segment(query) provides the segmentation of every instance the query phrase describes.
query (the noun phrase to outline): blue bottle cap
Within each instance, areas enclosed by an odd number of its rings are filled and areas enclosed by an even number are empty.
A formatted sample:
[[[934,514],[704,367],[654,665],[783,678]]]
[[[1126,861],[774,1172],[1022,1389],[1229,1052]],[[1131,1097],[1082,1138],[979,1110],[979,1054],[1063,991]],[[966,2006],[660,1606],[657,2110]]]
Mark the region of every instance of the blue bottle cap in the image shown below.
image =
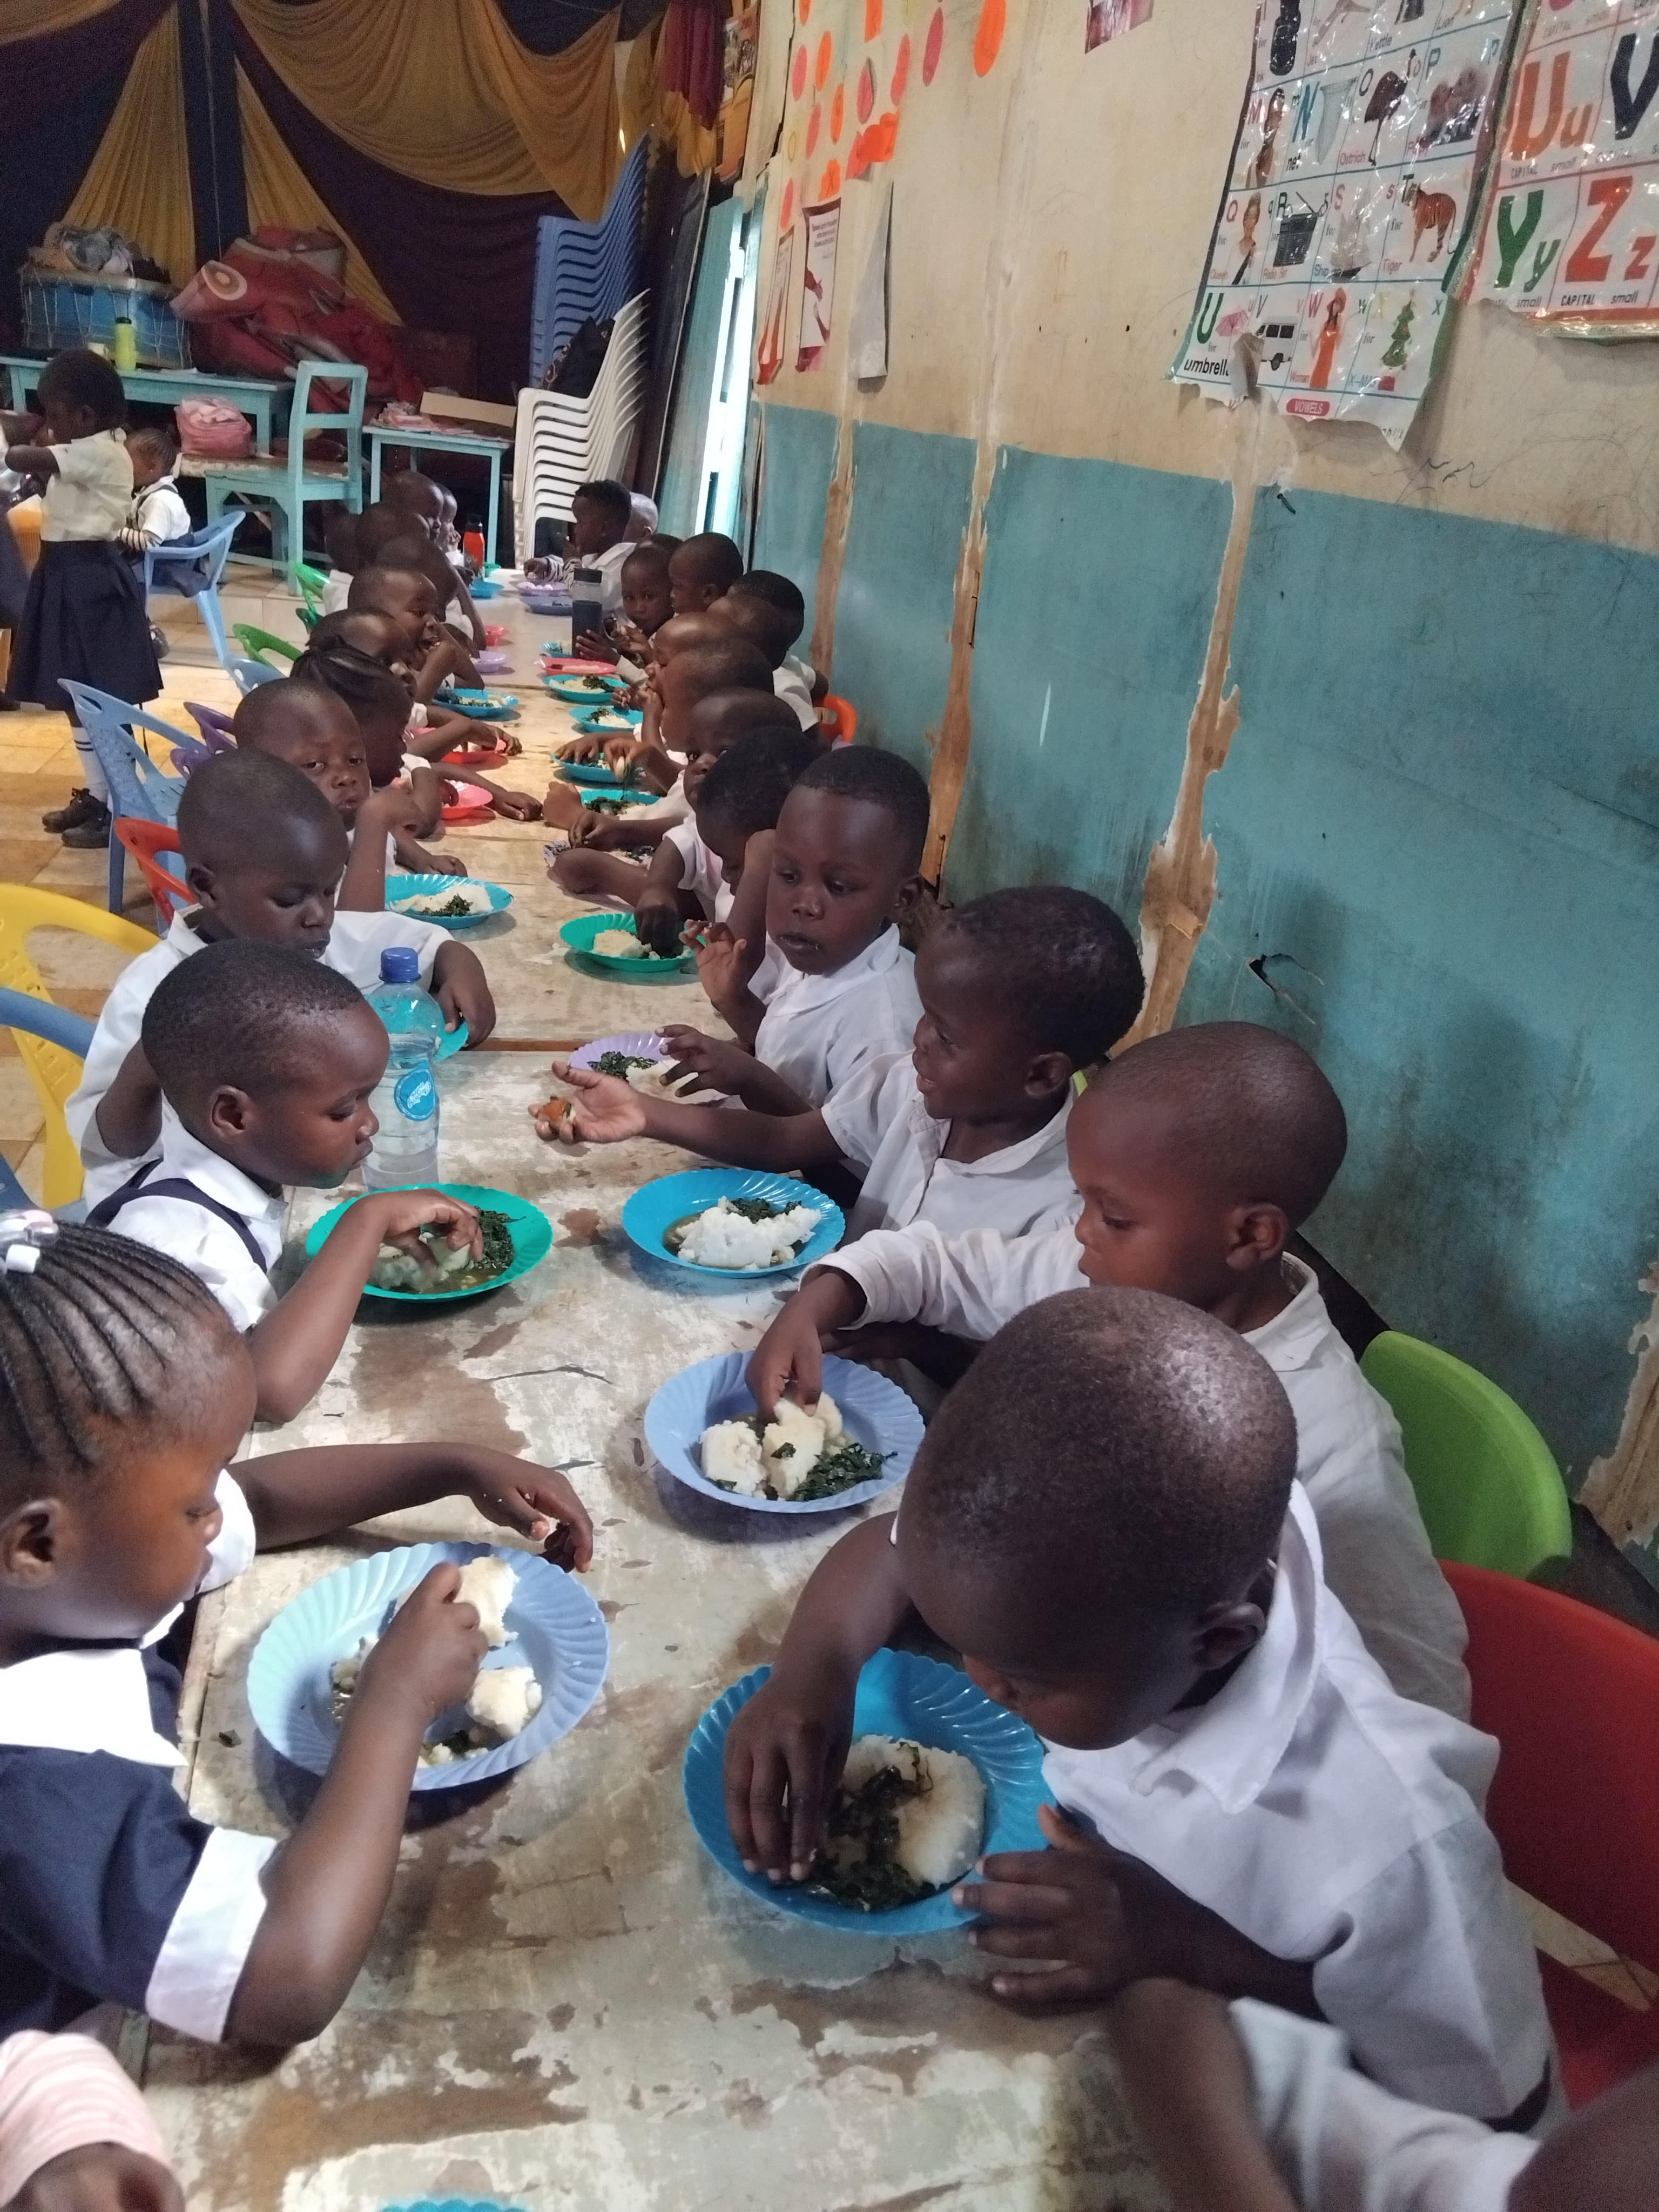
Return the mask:
[[[380,957],[380,978],[383,982],[398,983],[417,982],[419,978],[419,955],[414,948],[406,946],[392,946],[383,950]]]

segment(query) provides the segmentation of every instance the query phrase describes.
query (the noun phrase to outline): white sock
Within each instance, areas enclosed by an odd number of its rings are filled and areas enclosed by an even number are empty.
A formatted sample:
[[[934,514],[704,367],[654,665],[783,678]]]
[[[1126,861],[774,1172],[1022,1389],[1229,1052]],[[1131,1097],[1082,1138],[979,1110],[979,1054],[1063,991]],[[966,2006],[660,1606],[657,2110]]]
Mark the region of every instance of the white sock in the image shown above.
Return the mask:
[[[90,739],[85,732],[77,725],[73,729],[74,741],[85,787],[94,798],[107,805],[110,794],[107,781]]]

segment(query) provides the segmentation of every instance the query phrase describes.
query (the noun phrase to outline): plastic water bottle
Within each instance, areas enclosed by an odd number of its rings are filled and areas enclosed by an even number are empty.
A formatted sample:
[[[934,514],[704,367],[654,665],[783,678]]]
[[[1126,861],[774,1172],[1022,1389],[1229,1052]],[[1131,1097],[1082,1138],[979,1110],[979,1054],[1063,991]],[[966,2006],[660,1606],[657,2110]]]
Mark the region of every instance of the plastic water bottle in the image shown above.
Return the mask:
[[[391,1042],[387,1068],[370,1102],[380,1125],[362,1170],[365,1185],[373,1190],[428,1184],[437,1180],[439,1144],[439,1101],[434,1060],[446,1030],[443,1015],[434,999],[420,984],[418,955],[412,947],[390,947],[380,953],[380,986],[368,994],[368,1001],[385,1024]]]

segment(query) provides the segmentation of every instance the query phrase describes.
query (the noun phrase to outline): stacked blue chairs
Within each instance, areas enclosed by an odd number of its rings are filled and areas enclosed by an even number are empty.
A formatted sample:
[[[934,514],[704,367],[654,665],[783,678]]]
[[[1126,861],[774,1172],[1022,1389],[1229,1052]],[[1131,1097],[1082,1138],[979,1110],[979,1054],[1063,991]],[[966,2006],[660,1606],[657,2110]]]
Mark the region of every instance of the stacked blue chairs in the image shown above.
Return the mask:
[[[530,384],[539,386],[547,367],[587,317],[601,321],[615,316],[640,288],[642,214],[647,140],[642,136],[622,167],[603,217],[594,224],[551,216],[539,220],[532,309]]]

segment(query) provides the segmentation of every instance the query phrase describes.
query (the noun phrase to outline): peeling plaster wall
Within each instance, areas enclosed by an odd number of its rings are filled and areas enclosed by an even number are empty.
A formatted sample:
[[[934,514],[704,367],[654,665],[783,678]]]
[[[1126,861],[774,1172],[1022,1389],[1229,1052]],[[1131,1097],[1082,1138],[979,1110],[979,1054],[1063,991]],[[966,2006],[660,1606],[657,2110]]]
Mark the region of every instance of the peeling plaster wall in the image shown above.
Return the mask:
[[[1575,1484],[1601,1458],[1589,1495],[1610,1529],[1659,1580],[1659,1430],[1638,1366],[1659,1214],[1653,1183],[1659,1054],[1647,955],[1659,925],[1659,725],[1652,677],[1659,617],[1659,348],[1572,346],[1490,309],[1457,314],[1437,385],[1399,455],[1371,429],[1228,411],[1166,381],[1206,248],[1247,68],[1254,0],[1158,0],[1151,23],[1085,58],[1080,0],[1011,0],[1002,58],[983,80],[970,66],[976,0],[949,0],[939,76],[908,96],[893,165],[890,374],[867,388],[845,377],[846,324],[881,195],[861,182],[844,189],[835,334],[819,370],[783,373],[757,397],[766,456],[755,556],[799,581],[866,737],[933,769],[935,862],[956,898],[1000,883],[1061,878],[1095,887],[1139,924],[1155,978],[1148,1026],[1232,1013],[1281,1025],[1314,1049],[1345,1097],[1355,1136],[1349,1163],[1311,1233],[1399,1326],[1445,1345],[1500,1379],[1540,1422]],[[775,192],[760,265],[771,268]]]

